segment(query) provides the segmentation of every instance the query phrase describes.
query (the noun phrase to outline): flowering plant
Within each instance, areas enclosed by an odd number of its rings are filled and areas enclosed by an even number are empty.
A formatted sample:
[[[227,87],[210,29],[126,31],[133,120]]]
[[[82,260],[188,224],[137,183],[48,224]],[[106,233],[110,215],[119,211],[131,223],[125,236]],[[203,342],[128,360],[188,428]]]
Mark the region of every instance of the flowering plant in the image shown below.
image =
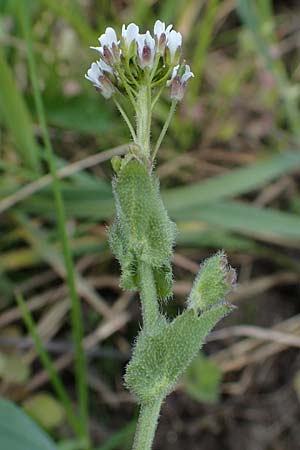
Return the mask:
[[[143,321],[143,326],[136,340],[132,358],[127,367],[125,377],[125,384],[137,398],[142,407],[132,450],[150,450],[152,443],[162,402],[173,389],[178,379],[184,372],[202,345],[206,336],[219,320],[230,312],[234,307],[223,299],[235,284],[235,272],[228,264],[225,254],[221,251],[204,263],[195,281],[184,311],[171,321],[162,313],[161,302],[171,298],[173,279],[171,261],[176,234],[176,226],[170,219],[161,199],[158,181],[154,173],[154,161],[175,109],[177,102],[182,100],[189,79],[194,76],[189,67],[182,59],[182,35],[158,20],[154,26],[154,38],[149,31],[141,35],[138,26],[132,23],[127,26],[123,25],[120,40],[113,28],[108,27],[99,39],[100,47],[91,47],[99,53],[99,60],[93,63],[85,76],[106,99],[112,98],[127,124],[132,136],[133,142],[124,158],[116,157],[111,162],[116,174],[113,181],[113,188],[116,205],[116,218],[109,230],[109,241],[113,252],[119,261],[122,269],[121,284],[124,289],[136,290],[140,293]],[[151,145],[151,121],[153,109],[166,85],[170,90],[171,105],[168,116],[155,145]],[[137,120],[135,129],[122,103],[127,98],[130,102]]]

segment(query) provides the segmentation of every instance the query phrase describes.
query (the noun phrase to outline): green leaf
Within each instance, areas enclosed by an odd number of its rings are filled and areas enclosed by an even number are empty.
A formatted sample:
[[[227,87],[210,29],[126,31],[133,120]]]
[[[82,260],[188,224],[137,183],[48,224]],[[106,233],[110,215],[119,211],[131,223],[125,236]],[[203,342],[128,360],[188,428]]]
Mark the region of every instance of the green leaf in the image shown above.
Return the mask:
[[[191,310],[186,310],[170,323],[165,322],[161,322],[154,333],[141,332],[137,340],[132,359],[127,367],[125,378],[126,385],[138,398],[142,402],[148,402],[159,398],[163,399],[167,394],[171,392],[179,377],[183,374],[202,345],[207,335],[216,324],[220,320],[225,316],[233,309],[232,305],[226,303],[222,303],[198,316]]]
[[[0,448],[4,450],[57,450],[56,446],[49,436],[45,433],[18,407],[11,402],[3,398],[0,398]]]
[[[51,395],[45,392],[40,392],[29,397],[24,401],[22,405],[25,411],[38,423],[45,429],[50,430],[58,426],[63,423],[65,416],[64,410],[61,404]]]
[[[269,158],[264,161],[234,170],[227,174],[211,178],[205,182],[197,183],[184,187],[170,189],[162,193],[167,209],[171,211],[171,214],[178,216],[180,210],[184,212],[187,208],[195,208],[216,202],[223,199],[253,191],[260,188],[277,177],[293,171],[300,166],[300,152],[293,151],[287,151],[282,154]],[[113,212],[113,205],[111,192],[99,185],[99,187],[83,186],[66,186],[65,184],[62,188],[68,214],[78,217],[91,217],[104,219],[110,217]],[[32,197],[23,203],[26,210],[35,213],[46,213],[50,211],[53,203],[49,190],[45,189],[44,191]]]
[[[267,240],[280,238],[291,241],[300,241],[300,219],[298,215],[286,213],[269,208],[261,208],[250,205],[252,204],[230,201],[226,201],[197,210],[181,211],[180,214],[176,214],[175,218],[179,219],[183,217],[187,220],[203,221],[212,225],[216,225],[225,229],[238,232]]]
[[[178,210],[184,210],[210,204],[233,196],[243,194],[262,187],[275,178],[293,170],[300,166],[300,152],[294,152],[288,151],[284,153],[254,164],[231,171],[227,174],[215,177],[203,182],[183,187],[172,189],[162,194],[170,214],[176,214]]]
[[[116,133],[116,127],[111,117],[110,110],[102,104],[86,95],[69,99],[61,97],[55,99],[51,98],[51,102],[46,103],[47,109],[47,122],[52,125],[65,129],[74,130],[83,133],[103,134],[104,130],[107,134],[112,128]],[[81,114],[83,110],[85,114]]]
[[[218,365],[214,361],[207,357],[201,352],[192,362],[188,369],[184,377],[184,388],[187,394],[192,398],[200,402],[204,402],[213,403],[218,401],[219,397],[220,384],[222,379],[222,372]]]
[[[160,197],[158,183],[147,167],[136,159],[125,160],[113,185],[116,204],[116,219],[108,234],[112,250],[120,262],[122,269],[122,286],[126,289],[133,289],[138,287],[136,278],[137,270],[137,260],[149,263],[155,271],[155,278],[158,294],[167,297],[171,295],[172,273],[170,262],[175,235],[175,224],[169,218]]]

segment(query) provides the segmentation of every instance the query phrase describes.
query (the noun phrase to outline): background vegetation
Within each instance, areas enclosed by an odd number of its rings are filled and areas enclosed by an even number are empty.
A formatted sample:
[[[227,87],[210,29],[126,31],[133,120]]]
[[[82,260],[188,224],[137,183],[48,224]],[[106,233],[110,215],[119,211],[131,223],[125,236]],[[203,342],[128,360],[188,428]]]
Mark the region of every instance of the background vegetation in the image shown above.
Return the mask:
[[[203,355],[196,359],[184,380],[165,403],[154,449],[259,450],[298,449],[300,438],[300,322],[299,291],[300,205],[299,194],[300,132],[299,87],[300,13],[298,1],[242,0],[131,0],[0,0],[0,127],[1,132],[0,185],[0,394],[23,408],[65,449],[81,448],[69,426],[78,410],[85,421],[85,377],[89,392],[89,428],[94,448],[101,450],[130,448],[137,410],[134,400],[124,389],[122,377],[133,339],[139,329],[140,313],[135,295],[119,289],[119,268],[107,246],[106,227],[114,213],[110,182],[112,174],[109,158],[125,150],[120,145],[130,141],[127,130],[112,105],[95,92],[83,76],[95,56],[89,48],[108,25],[120,28],[122,23],[136,22],[146,29],[158,18],[174,25],[183,34],[185,55],[195,74],[184,101],[178,109],[160,153],[158,169],[166,205],[179,230],[174,262],[176,279],[170,313],[175,315],[183,304],[201,260],[222,247],[239,273],[239,287],[230,298],[239,308],[211,334]],[[157,135],[169,108],[167,96],[157,107],[153,135]],[[86,373],[83,361],[73,365],[74,353],[80,354],[81,333],[88,363]],[[9,414],[7,403],[0,403],[0,431]],[[29,335],[28,324],[36,345],[40,335],[48,353],[40,346],[38,353]],[[48,354],[62,378],[55,378],[47,361]]]

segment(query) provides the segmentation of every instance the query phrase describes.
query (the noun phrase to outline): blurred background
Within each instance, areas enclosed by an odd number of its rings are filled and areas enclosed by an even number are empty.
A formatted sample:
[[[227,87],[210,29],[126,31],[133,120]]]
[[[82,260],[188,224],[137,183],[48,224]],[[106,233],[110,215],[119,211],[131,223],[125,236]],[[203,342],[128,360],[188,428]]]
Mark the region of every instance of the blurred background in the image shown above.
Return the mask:
[[[201,261],[221,248],[225,250],[232,266],[238,268],[238,287],[230,298],[239,308],[218,326],[176,390],[164,403],[154,449],[257,450],[297,450],[300,442],[300,303],[300,217],[299,178],[300,156],[300,5],[298,1],[240,0],[26,0],[25,5],[29,20],[40,90],[50,137],[60,175],[72,252],[76,267],[76,283],[82,302],[90,400],[89,426],[94,444],[99,450],[130,449],[138,407],[123,385],[124,369],[141,322],[139,303],[135,294],[121,291],[119,287],[119,268],[107,245],[106,228],[114,214],[110,180],[112,171],[105,151],[130,141],[129,134],[112,103],[103,99],[84,78],[84,74],[96,56],[90,48],[108,25],[120,30],[122,23],[136,22],[143,30],[150,29],[157,18],[173,25],[183,36],[185,57],[195,75],[177,112],[159,154],[157,169],[166,205],[179,230],[174,259],[174,298],[165,309],[174,316],[183,305]],[[39,331],[71,397],[75,398],[74,371],[69,314],[70,304],[65,280],[66,272],[56,226],[55,209],[42,136],[28,71],[28,43],[24,37],[21,0],[0,0],[0,299],[0,394],[23,407],[59,444],[71,438],[63,410],[33,346],[16,304],[14,290],[22,292],[38,326]],[[167,92],[155,110],[153,137],[158,135],[168,111],[169,101]],[[95,154],[95,160],[86,159]]]

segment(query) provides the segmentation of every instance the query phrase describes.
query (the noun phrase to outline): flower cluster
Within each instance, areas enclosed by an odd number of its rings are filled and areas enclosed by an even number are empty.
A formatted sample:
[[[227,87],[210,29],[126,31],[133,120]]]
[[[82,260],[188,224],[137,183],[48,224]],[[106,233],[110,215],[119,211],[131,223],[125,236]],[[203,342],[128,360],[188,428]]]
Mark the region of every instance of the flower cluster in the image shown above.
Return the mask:
[[[93,63],[87,72],[86,77],[105,98],[109,98],[117,91],[125,91],[134,95],[141,83],[150,83],[152,89],[166,85],[170,86],[172,99],[179,100],[183,98],[184,92],[188,79],[194,76],[188,65],[181,63],[182,34],[172,29],[172,25],[167,26],[158,19],[155,23],[153,35],[148,31],[144,34],[140,33],[139,28],[136,24],[132,23],[127,26],[123,25],[120,40],[113,28],[109,27],[99,38],[100,47],[90,47],[99,53],[100,57],[98,61]]]

